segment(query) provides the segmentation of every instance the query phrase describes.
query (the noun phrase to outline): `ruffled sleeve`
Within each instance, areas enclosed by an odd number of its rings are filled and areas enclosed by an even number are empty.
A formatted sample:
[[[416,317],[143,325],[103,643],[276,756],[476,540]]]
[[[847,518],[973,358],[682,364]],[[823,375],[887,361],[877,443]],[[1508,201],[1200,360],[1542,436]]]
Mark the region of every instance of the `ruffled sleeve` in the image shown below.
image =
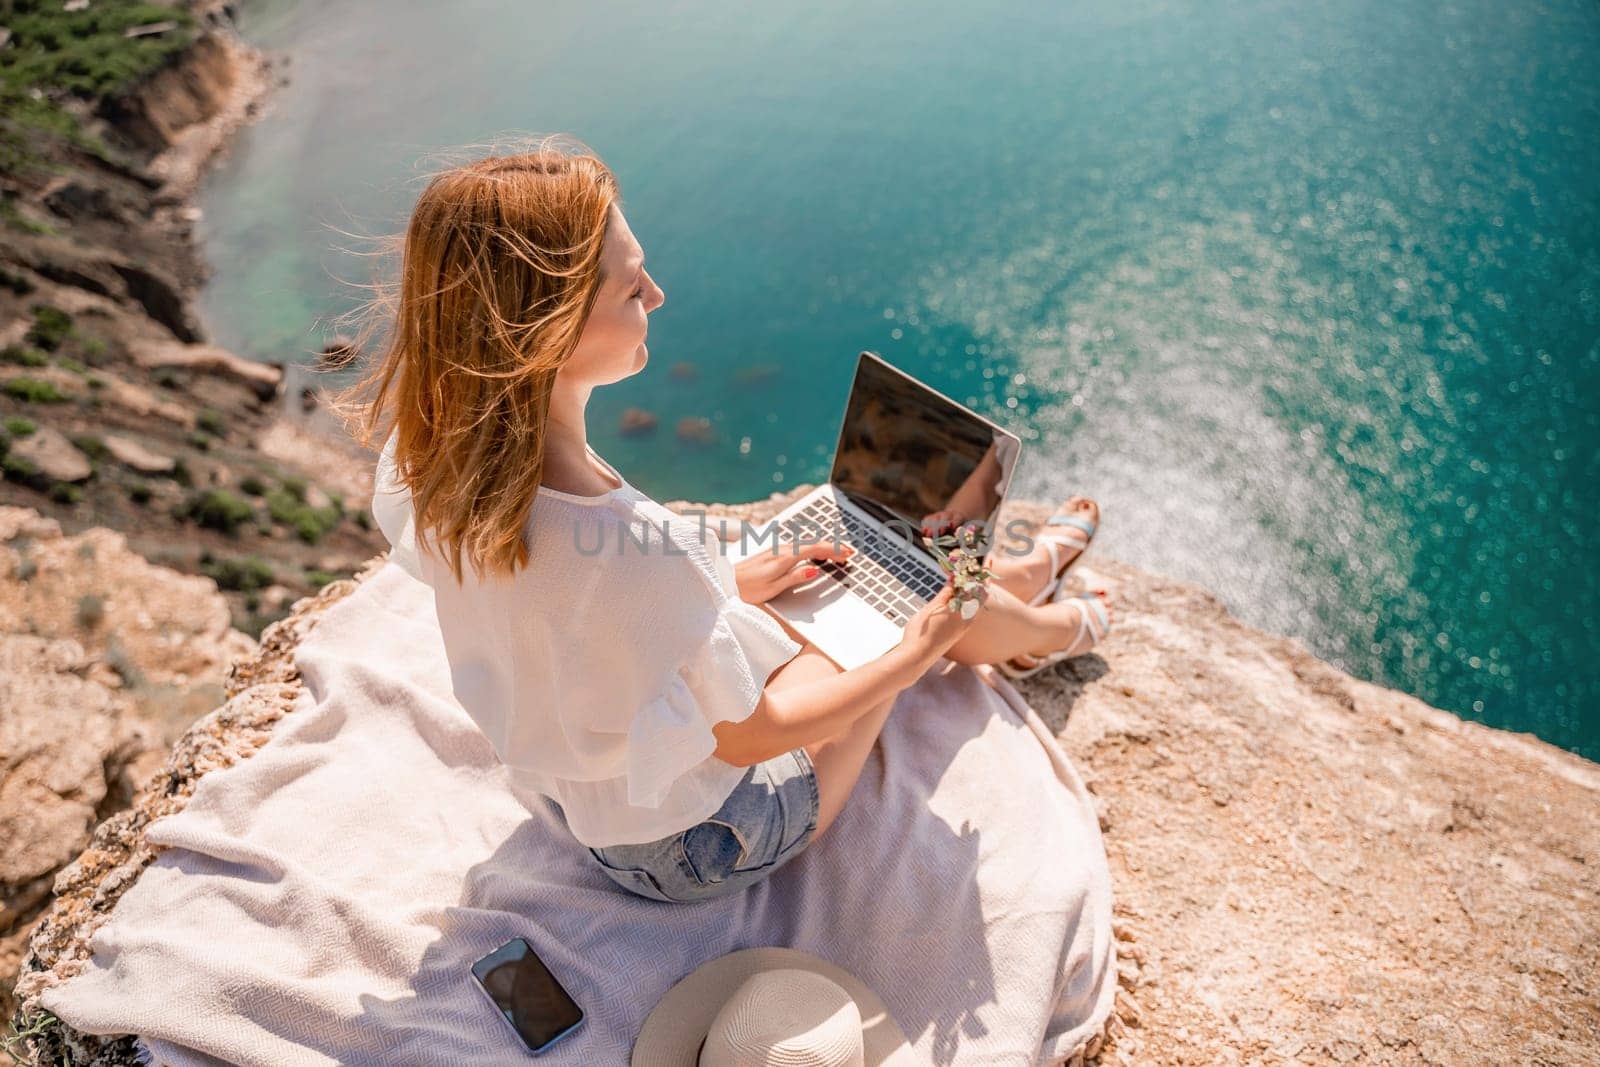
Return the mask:
[[[711,727],[722,722],[741,722],[753,713],[769,676],[801,649],[771,616],[734,596],[723,600],[709,635],[688,661],[672,673],[663,692],[638,711],[628,730],[627,791],[631,806],[659,807],[676,779],[714,753],[717,741]]]

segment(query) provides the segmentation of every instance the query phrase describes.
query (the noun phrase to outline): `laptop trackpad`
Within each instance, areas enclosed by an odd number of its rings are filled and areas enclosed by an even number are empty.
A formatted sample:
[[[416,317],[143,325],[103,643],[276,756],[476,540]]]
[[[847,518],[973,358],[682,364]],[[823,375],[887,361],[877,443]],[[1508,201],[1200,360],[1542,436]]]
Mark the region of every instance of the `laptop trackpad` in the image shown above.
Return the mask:
[[[843,669],[850,669],[877,658],[900,642],[903,630],[830,578],[824,576],[782,592],[767,605]]]

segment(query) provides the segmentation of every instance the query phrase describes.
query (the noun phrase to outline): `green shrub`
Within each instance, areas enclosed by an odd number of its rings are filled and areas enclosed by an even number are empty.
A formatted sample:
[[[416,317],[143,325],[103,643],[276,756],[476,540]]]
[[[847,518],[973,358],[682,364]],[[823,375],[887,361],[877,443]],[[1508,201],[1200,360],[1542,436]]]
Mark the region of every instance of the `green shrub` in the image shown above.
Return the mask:
[[[106,341],[98,337],[86,337],[82,343],[82,348],[85,359],[92,365],[98,366],[105,360],[109,353],[109,346]]]
[[[79,11],[66,11],[58,0],[8,0],[0,6],[0,15],[12,37],[0,61],[0,173],[11,175],[48,167],[48,146],[64,141],[105,161],[118,162],[118,155],[84,125],[79,116],[95,110],[81,104],[120,93],[159,68],[194,39],[194,17],[181,6],[111,0],[98,0]],[[37,233],[47,226],[23,216],[10,196],[0,200],[0,221]],[[174,32],[128,39],[123,32],[130,27],[170,19],[179,23]]]
[[[21,457],[8,453],[0,457],[0,470],[6,478],[16,481],[25,482],[35,478],[38,474],[38,468],[29,461]]]
[[[321,538],[337,521],[336,517],[331,521],[325,518],[323,512],[309,509],[296,516],[293,525],[298,537],[307,544],[316,544]]]
[[[174,467],[169,476],[180,485],[187,487],[193,486],[193,475],[184,458],[178,457],[175,461]]]
[[[21,438],[26,437],[36,432],[37,426],[33,421],[23,416],[16,415],[6,417],[3,422],[3,426],[6,432],[14,438]]]
[[[259,497],[265,494],[266,486],[263,480],[255,475],[247,475],[239,483],[240,490],[248,495]]]
[[[180,508],[180,517],[192,520],[199,526],[220,531],[232,535],[240,525],[251,520],[255,514],[251,505],[226,490],[218,489],[210,489],[191,495]]]
[[[337,507],[331,504],[321,508],[315,508],[304,502],[303,497],[297,497],[288,485],[289,479],[284,484],[268,493],[266,499],[269,514],[274,521],[291,527],[302,540],[309,544],[315,544],[340,521],[341,515]],[[297,480],[303,494],[305,485],[303,480]]]
[[[268,512],[273,521],[288,525],[292,523],[298,511],[303,505],[302,501],[285,489],[280,487],[272,490],[266,494],[265,500]]]
[[[197,431],[193,431],[186,435],[186,440],[189,445],[200,451],[209,451],[213,442],[213,438],[209,435],[203,432]]]
[[[104,620],[105,610],[105,599],[97,594],[85,594],[78,599],[76,609],[76,620],[79,627],[83,629],[94,629]]]
[[[183,379],[179,373],[171,368],[159,368],[152,375],[153,380],[159,387],[171,390],[175,390],[181,387]]]
[[[66,357],[59,357],[56,362],[59,367],[81,376],[87,376],[89,373],[89,368],[79,361]]]
[[[280,485],[299,502],[303,503],[307,500],[308,481],[302,477],[292,476],[281,479]]]
[[[0,195],[0,221],[30,234],[41,236],[56,236],[60,232],[47,222],[34,216],[22,214],[12,198]],[[17,154],[13,151],[16,141],[6,138],[4,129],[0,126],[0,173],[11,172],[18,168],[6,165],[17,159]],[[4,86],[0,84],[0,108],[9,101],[5,100]],[[62,112],[57,111],[70,126],[72,120]],[[10,118],[0,110],[0,118]]]
[[[101,390],[107,387],[108,383],[106,379],[95,375],[89,375],[86,380],[87,384],[91,390]],[[98,404],[99,398],[97,397],[91,397],[91,403]]]
[[[177,5],[101,0],[79,12],[64,12],[61,2],[23,2],[5,3],[6,24],[15,36],[10,49],[18,54],[8,61],[7,81],[70,93],[83,98],[115,94],[155,71],[193,39],[193,16]],[[126,38],[124,32],[127,28],[171,19],[179,23],[177,30],[158,36]]]
[[[129,487],[128,493],[130,500],[139,505],[143,505],[149,502],[153,496],[153,488],[146,482],[136,482]]]
[[[364,531],[370,531],[373,527],[373,521],[370,513],[365,510],[355,512],[354,521],[357,526]]]
[[[144,672],[139,669],[138,662],[129,653],[116,632],[105,634],[101,657],[106,664],[121,677],[125,684],[132,687],[142,686],[146,680]]]
[[[92,434],[82,433],[68,437],[72,444],[92,460],[96,462],[101,462],[110,457],[110,450],[101,438]]]
[[[32,291],[34,286],[28,279],[11,271],[3,266],[0,266],[0,289],[6,289],[18,296],[22,296]]]
[[[276,576],[270,565],[259,557],[232,558],[201,563],[201,573],[213,579],[221,590],[250,592],[264,588],[274,583]]]
[[[82,501],[84,496],[83,490],[77,485],[66,482],[55,482],[50,489],[50,495],[53,501],[66,505],[74,505]]]
[[[47,351],[53,351],[72,333],[72,317],[64,311],[49,305],[42,304],[32,307],[35,319],[25,336],[25,341]]]
[[[4,388],[6,394],[19,401],[39,403],[58,403],[67,401],[69,397],[50,382],[28,377],[17,377],[6,382]]]
[[[319,570],[309,570],[305,572],[306,582],[316,589],[320,589],[334,581],[338,580],[338,576],[330,572]]]
[[[45,353],[29,345],[7,345],[0,353],[0,361],[32,368],[42,367],[48,365],[49,359]]]
[[[196,422],[198,429],[215,437],[221,438],[226,436],[226,426],[221,414],[211,409],[203,409],[198,413]]]

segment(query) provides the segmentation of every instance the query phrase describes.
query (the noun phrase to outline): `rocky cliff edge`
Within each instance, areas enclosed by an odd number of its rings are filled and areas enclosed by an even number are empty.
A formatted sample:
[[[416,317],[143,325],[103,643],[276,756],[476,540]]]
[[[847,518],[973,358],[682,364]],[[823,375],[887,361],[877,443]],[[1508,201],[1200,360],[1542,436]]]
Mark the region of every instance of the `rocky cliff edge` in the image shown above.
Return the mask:
[[[1116,893],[1123,990],[1102,1062],[1154,1064],[1589,1064],[1600,1045],[1600,879],[1600,767],[1537,740],[1463,721],[1401,694],[1350,678],[1289,641],[1244,626],[1204,589],[1151,575],[1092,553],[1073,570],[1080,583],[1109,588],[1119,608],[1115,630],[1094,651],[1018,685],[1059,737],[1098,799]],[[88,938],[154,854],[142,841],[146,824],[181,807],[201,775],[249,757],[290,709],[298,687],[291,651],[329,603],[353,590],[359,578],[330,585],[264,634],[259,651],[233,664],[225,703],[187,731],[129,809],[102,822],[86,850],[57,876],[55,901],[36,929],[18,984],[18,1022],[45,1063],[133,1064],[133,1038],[85,1036],[30,1007],[39,991],[85,967]],[[703,505],[712,513],[764,522],[792,495],[741,506]],[[1021,502],[1007,516],[1039,522],[1049,509]]]

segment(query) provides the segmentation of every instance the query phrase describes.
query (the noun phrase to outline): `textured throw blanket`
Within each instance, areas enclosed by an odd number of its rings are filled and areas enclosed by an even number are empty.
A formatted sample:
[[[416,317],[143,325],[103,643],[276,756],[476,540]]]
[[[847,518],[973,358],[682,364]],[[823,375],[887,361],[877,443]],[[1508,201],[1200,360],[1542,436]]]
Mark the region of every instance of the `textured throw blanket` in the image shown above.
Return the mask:
[[[915,1047],[918,1061],[933,1064],[1060,1064],[1101,1031],[1116,989],[1109,881],[1097,820],[1085,788],[1042,722],[1002,678],[943,661],[899,700],[843,814],[824,837],[762,884],[731,897],[684,906],[631,897],[597,870],[553,807],[531,814],[508,793],[503,765],[452,696],[429,589],[389,564],[328,610],[296,653],[305,691],[264,748],[235,766],[205,775],[185,809],[148,826],[149,842],[164,847],[93,938],[91,966],[43,995],[42,1005],[82,1032],[139,1034],[153,1062],[177,1065],[522,1064],[528,1057],[469,977],[470,964],[511,937],[526,937],[589,1014],[585,1030],[540,1059],[551,1064],[624,1064],[645,1014],[671,985],[706,959],[752,945],[794,946],[842,965],[876,990]]]

